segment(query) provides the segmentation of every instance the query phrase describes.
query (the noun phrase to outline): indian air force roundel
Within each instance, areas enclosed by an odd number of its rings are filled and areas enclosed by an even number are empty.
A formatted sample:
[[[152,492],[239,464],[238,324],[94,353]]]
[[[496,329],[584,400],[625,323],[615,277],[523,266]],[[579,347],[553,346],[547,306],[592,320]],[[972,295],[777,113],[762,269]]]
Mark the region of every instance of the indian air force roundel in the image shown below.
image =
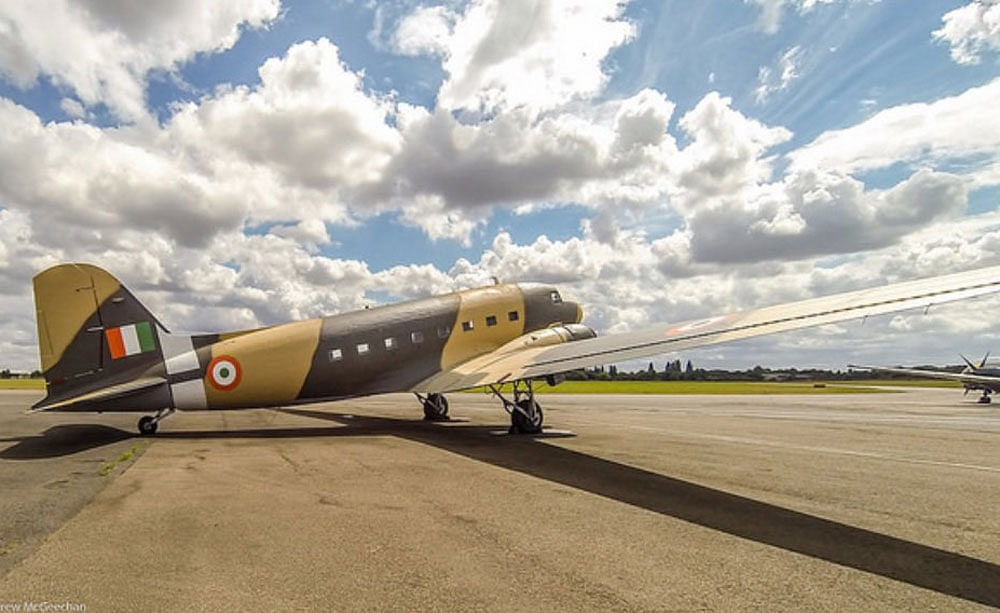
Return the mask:
[[[241,368],[238,361],[233,357],[226,355],[221,355],[216,357],[209,363],[207,371],[208,381],[212,386],[221,391],[228,391],[233,389],[239,384],[242,374]]]

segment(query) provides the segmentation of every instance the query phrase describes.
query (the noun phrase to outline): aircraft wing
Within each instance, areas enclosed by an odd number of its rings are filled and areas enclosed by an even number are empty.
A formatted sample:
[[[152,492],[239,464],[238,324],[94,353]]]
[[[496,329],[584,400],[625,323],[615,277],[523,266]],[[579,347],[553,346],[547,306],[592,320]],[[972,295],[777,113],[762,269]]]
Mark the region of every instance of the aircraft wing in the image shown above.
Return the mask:
[[[433,376],[414,387],[412,391],[443,392],[512,380],[540,377],[585,367],[618,362],[703,346],[910,309],[921,308],[1000,291],[1000,266],[900,283],[701,319],[654,326],[642,330],[562,343],[552,346],[533,346],[530,334],[487,354],[472,359]]]
[[[923,369],[912,369],[892,367],[854,365],[849,365],[850,368],[892,373],[897,374],[939,379],[960,381],[964,383],[1000,386],[1000,377],[981,375],[970,373],[956,373]]]

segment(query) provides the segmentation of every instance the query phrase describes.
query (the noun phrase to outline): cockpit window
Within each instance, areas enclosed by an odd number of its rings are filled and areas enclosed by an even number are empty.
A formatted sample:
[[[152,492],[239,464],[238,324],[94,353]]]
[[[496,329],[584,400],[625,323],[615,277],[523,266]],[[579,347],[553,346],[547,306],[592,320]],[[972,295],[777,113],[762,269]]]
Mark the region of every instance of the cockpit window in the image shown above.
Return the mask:
[[[558,291],[552,291],[550,294],[551,299],[552,303],[557,304],[558,304],[562,303],[562,299]]]

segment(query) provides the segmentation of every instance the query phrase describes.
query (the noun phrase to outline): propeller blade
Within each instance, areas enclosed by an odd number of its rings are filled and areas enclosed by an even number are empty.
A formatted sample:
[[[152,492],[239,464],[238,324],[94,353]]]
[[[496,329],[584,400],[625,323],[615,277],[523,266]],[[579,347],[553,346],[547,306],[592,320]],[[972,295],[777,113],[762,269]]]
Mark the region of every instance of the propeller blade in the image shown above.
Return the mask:
[[[991,352],[987,351],[982,360],[978,368],[984,368]]]

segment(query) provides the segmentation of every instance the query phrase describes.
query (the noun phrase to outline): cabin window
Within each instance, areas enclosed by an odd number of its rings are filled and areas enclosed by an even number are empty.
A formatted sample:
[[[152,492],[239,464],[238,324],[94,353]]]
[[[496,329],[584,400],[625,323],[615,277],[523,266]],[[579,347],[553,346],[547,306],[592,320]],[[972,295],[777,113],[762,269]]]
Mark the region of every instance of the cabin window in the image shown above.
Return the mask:
[[[343,356],[342,350],[338,348],[334,348],[329,351],[329,360],[332,362],[342,360]]]
[[[468,332],[473,330],[474,326],[473,321],[469,320],[468,321],[464,321],[462,324],[463,331]]]
[[[360,343],[356,346],[358,355],[367,355],[370,351],[370,347],[368,343]]]
[[[508,312],[508,320],[513,322],[514,321],[518,321],[519,319],[519,315],[518,311],[515,310],[513,311]]]
[[[394,337],[389,337],[384,339],[384,343],[386,350],[393,350],[398,347],[398,343]]]
[[[551,300],[554,304],[558,304],[562,302],[562,299],[558,291],[552,291],[550,294]]]
[[[414,344],[419,344],[424,341],[424,337],[423,332],[419,331],[411,332],[411,342]]]
[[[497,318],[495,315],[491,315],[486,317],[486,325],[489,326],[493,326],[497,325]]]
[[[447,326],[441,326],[437,328],[437,336],[442,339],[444,339],[448,337],[450,333],[450,328]]]

